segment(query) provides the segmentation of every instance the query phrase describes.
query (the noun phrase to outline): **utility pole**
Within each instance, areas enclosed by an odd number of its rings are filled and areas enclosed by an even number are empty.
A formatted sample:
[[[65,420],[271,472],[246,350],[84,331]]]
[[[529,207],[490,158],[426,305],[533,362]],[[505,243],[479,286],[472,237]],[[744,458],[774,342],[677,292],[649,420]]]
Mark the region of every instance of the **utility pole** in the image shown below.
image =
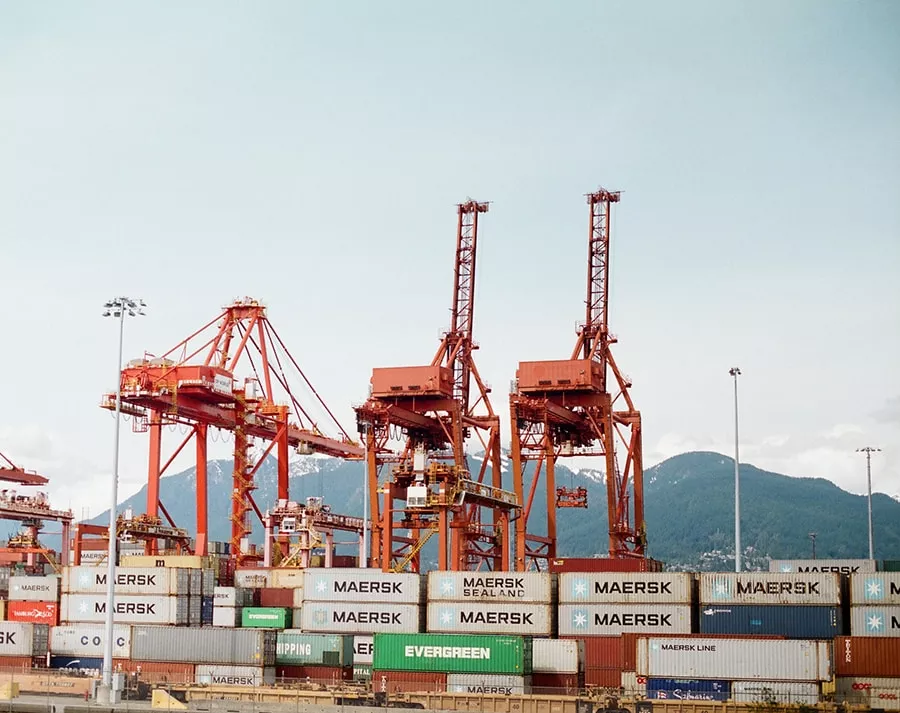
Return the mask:
[[[816,558],[816,541],[817,533],[811,532],[807,534],[812,543],[812,559],[815,560]]]
[[[739,439],[738,416],[738,376],[742,374],[738,367],[733,367],[728,371],[734,381],[734,406],[735,426],[734,430],[735,444],[734,467],[735,493],[735,572],[741,573],[741,544],[740,521],[740,488],[739,465]]]
[[[870,560],[874,559],[873,524],[872,515],[872,496],[871,473],[871,454],[874,452],[880,452],[881,448],[870,447],[858,448],[856,452],[866,453],[867,469],[868,514],[868,535],[869,557]]]

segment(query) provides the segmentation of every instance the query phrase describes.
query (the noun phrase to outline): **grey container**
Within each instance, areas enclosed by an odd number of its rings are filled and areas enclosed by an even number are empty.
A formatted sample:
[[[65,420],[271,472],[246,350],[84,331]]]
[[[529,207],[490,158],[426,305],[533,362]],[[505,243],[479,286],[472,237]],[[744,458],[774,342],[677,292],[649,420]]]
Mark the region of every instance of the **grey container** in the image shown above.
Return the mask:
[[[213,569],[203,569],[201,572],[201,577],[202,581],[201,586],[203,597],[213,597],[214,595],[216,584],[216,578],[217,572]]]
[[[0,621],[0,656],[30,656],[35,655],[34,650],[35,627],[39,625],[29,623]]]
[[[417,574],[384,572],[370,568],[312,568],[305,571],[303,590],[304,602],[355,602],[405,604],[419,604],[422,598],[424,578]]]
[[[427,593],[428,601],[502,602],[507,601],[525,603],[550,604],[553,598],[552,575],[545,572],[474,572],[432,571],[427,574]]]
[[[900,606],[852,606],[850,610],[850,635],[857,637],[900,637]]]
[[[840,606],[840,575],[835,573],[752,572],[748,573],[701,573],[699,581],[699,599],[702,604],[738,604]]]
[[[691,634],[691,606],[682,604],[565,604],[558,607],[558,631],[560,636],[618,636],[626,633],[647,634]]]
[[[213,628],[191,629],[156,626],[135,626],[132,630],[132,661],[160,661],[257,666],[275,666],[277,632],[272,630]]]
[[[190,579],[189,592],[190,596],[202,596],[203,590],[203,574],[201,569],[191,569],[189,575]]]
[[[59,576],[11,576],[8,581],[10,601],[29,601],[56,602],[59,598]]]
[[[846,560],[836,559],[830,560],[770,560],[769,572],[821,572],[842,574],[871,573],[876,572],[876,560]]]
[[[852,575],[850,579],[850,595],[851,605],[900,605],[900,572],[881,572],[873,574],[872,573]]]
[[[50,624],[34,624],[32,639],[32,656],[44,656],[49,652]]]
[[[567,572],[559,575],[559,603],[596,603],[675,604],[691,604],[692,577],[691,573],[613,572],[603,572],[575,573]]]
[[[308,602],[301,610],[301,629],[306,632],[361,634],[384,633],[415,633],[420,631],[422,608],[416,604],[403,604],[340,602]]]
[[[498,675],[466,673],[452,673],[447,675],[447,691],[455,693],[469,693],[487,695],[523,695],[531,693],[532,684],[531,676]]]
[[[427,631],[435,633],[452,633],[507,634],[530,636],[550,636],[554,631],[553,623],[555,608],[549,605],[506,602],[485,603],[481,602],[450,602],[443,601],[429,603],[427,609]]]

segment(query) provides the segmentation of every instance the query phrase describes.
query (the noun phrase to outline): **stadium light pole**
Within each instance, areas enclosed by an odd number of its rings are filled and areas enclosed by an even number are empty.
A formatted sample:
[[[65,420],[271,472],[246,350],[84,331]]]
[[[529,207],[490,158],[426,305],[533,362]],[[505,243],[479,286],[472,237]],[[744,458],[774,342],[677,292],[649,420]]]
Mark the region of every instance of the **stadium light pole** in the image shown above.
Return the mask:
[[[136,300],[126,297],[117,297],[104,304],[103,317],[115,317],[119,322],[118,356],[116,376],[115,428],[108,537],[108,554],[107,585],[104,648],[101,688],[107,699],[102,702],[112,703],[112,667],[114,632],[114,598],[117,538],[117,498],[121,410],[121,375],[125,316],[143,316],[145,304],[143,300]]]
[[[733,367],[729,370],[729,374],[733,377],[734,385],[734,410],[735,426],[734,430],[735,448],[734,462],[735,498],[735,570],[738,574],[741,570],[741,543],[740,520],[740,488],[739,465],[739,439],[738,416],[738,376],[742,374],[739,367]]]
[[[869,559],[873,561],[874,557],[873,525],[872,512],[872,496],[871,473],[871,456],[873,452],[880,452],[881,448],[867,447],[856,449],[856,453],[865,453],[867,464],[867,481],[868,503],[868,539]]]

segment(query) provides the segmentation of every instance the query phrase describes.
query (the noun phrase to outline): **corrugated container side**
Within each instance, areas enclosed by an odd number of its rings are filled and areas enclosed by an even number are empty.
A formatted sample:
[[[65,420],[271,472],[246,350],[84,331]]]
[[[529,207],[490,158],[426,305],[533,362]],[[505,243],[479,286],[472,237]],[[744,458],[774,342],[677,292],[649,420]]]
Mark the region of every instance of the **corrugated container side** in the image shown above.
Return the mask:
[[[242,609],[241,622],[242,627],[270,628],[281,629],[290,628],[292,624],[292,610],[288,609],[271,607],[249,607]]]
[[[114,670],[129,673],[140,673],[140,679],[151,684],[186,684],[195,682],[195,665],[191,663],[163,661],[137,661],[130,659],[113,659]]]
[[[784,606],[778,605],[710,605],[700,607],[699,618],[699,633],[784,635],[789,638],[808,639],[831,639],[842,633],[840,624],[841,620],[840,609],[836,607],[801,605]]]
[[[276,607],[293,608],[294,604],[294,590],[282,588],[265,588],[259,590],[259,607]]]
[[[201,569],[214,566],[215,558],[192,555],[128,555],[120,557],[120,564],[124,567],[147,567]]]
[[[584,674],[585,687],[594,687],[618,689],[621,687],[622,671],[616,668],[586,668]]]
[[[758,703],[815,706],[819,701],[821,691],[818,683],[810,682],[760,681],[734,681],[731,686],[732,690],[732,700],[736,703]]]
[[[900,605],[900,572],[881,572],[873,574],[858,574],[850,576],[850,593],[851,605]]]
[[[867,677],[900,678],[900,638],[860,637],[837,637],[834,644],[835,672],[837,676],[848,677],[860,676]]]
[[[725,604],[794,605],[838,606],[841,602],[840,591],[840,574],[813,572],[808,573],[750,572],[746,573],[701,573],[699,579],[699,599],[702,604],[720,605]]]
[[[347,667],[356,663],[354,655],[354,638],[350,636],[305,633],[295,630],[278,632],[276,658],[276,665],[285,665]]]
[[[568,640],[562,639],[545,639],[535,638],[533,642],[533,664],[532,669],[533,673],[576,674],[581,670],[584,659],[584,642],[573,639]]]
[[[222,607],[214,606],[212,618],[212,626],[232,628],[240,626],[242,618],[242,609],[233,607]]]
[[[195,673],[195,681],[200,684],[213,685],[227,685],[259,687],[265,685],[274,685],[276,680],[276,672],[274,667],[261,667],[201,664],[196,666]]]
[[[585,685],[583,674],[566,674],[544,673],[533,672],[532,677],[532,694],[539,695],[576,695]]]
[[[833,560],[818,559],[814,560],[770,560],[769,572],[829,572],[848,575],[860,573],[876,572],[876,560],[843,560],[837,559]]]
[[[188,596],[190,592],[189,570],[181,568],[135,567],[117,567],[115,577],[115,594],[152,595],[165,595]],[[65,567],[62,574],[62,592],[68,594],[107,594],[107,568],[103,566]]]
[[[637,652],[636,654],[637,643],[640,638],[644,638],[648,635],[634,634],[624,634],[621,639],[622,643],[622,668],[626,671],[635,672]],[[787,637],[781,636],[767,636],[715,634],[683,634],[681,635],[668,635],[667,638],[697,638],[714,639],[718,638],[738,640],[748,638],[752,638],[756,640],[783,640]],[[589,644],[592,639],[585,639]]]
[[[115,598],[114,619],[116,623],[130,624],[186,625],[189,620],[189,597],[182,597],[127,595],[120,595]],[[61,619],[65,622],[75,622],[98,623],[104,622],[106,617],[106,596],[98,594],[64,594],[61,598]]]
[[[239,588],[254,589],[264,588],[270,586],[271,580],[271,570],[267,569],[261,569],[252,568],[248,569],[236,569],[234,572],[234,586]]]
[[[900,572],[900,560],[883,560],[879,569],[880,571],[889,572]]]
[[[559,603],[590,603],[691,604],[691,573],[650,573],[644,572],[574,573],[568,572],[559,574]]]
[[[551,573],[578,572],[661,572],[663,567],[661,562],[647,558],[623,558],[619,559],[603,558],[558,558],[549,560],[548,568]]]
[[[467,632],[474,633],[513,634],[535,636],[549,636],[553,633],[554,607],[540,604],[461,602],[434,602],[427,605],[427,631],[437,633],[454,633]]]
[[[305,575],[305,569],[273,568],[271,572],[270,582],[269,586],[274,588],[299,589],[302,591]]]
[[[256,629],[232,629],[220,628],[186,629],[158,626],[135,626],[132,630],[132,659],[136,661],[161,661],[262,666],[271,666],[275,665],[276,632]]]
[[[304,666],[290,665],[281,665],[276,667],[276,682],[287,683],[298,681],[330,685],[345,681],[353,680],[353,667]]]
[[[642,698],[646,696],[646,679],[642,677],[639,679],[634,671],[623,671],[621,677],[621,687],[624,693],[624,697],[634,698],[638,697]]]
[[[202,571],[202,597],[213,597],[215,591],[217,571],[217,568],[204,568]]]
[[[447,674],[447,691],[455,693],[468,693],[486,695],[523,695],[532,693],[532,676],[521,676],[461,673]]]
[[[54,602],[28,601],[9,601],[6,608],[6,620],[39,624],[56,625],[59,620],[59,606]]]
[[[372,670],[372,688],[375,693],[430,692],[446,692],[447,673],[415,671],[388,671]]]
[[[251,589],[231,587],[220,587],[215,587],[213,597],[215,606],[235,607],[254,606],[255,591]]]
[[[366,635],[353,636],[353,664],[367,664],[371,665],[373,662],[374,637]]]
[[[839,703],[889,711],[900,711],[900,678],[848,677],[838,677],[835,681],[835,700]]]
[[[331,633],[366,634],[380,632],[407,633],[420,631],[421,609],[418,604],[402,604],[335,602],[309,602],[301,609],[301,629],[308,632]]]
[[[405,604],[420,604],[422,592],[420,575],[416,574],[384,572],[369,568],[360,569],[306,569],[303,588],[305,602],[359,602]]]
[[[59,576],[9,576],[9,600],[14,601],[31,601],[54,602],[58,600],[59,592]]]
[[[552,603],[552,579],[550,573],[540,572],[519,573],[432,571],[427,574],[427,591],[428,601],[444,601],[511,602],[548,604]]]
[[[45,656],[49,651],[49,634],[50,626],[46,624],[37,623],[33,624],[32,637],[32,656]]]
[[[877,637],[900,637],[900,606],[852,606],[850,610],[850,634],[854,636]]]
[[[30,657],[33,653],[33,646],[34,624],[4,621],[0,623],[0,657],[18,657],[25,656]]]
[[[691,633],[691,605],[669,604],[560,604],[559,609],[558,631],[560,636],[577,636],[618,635],[630,632],[652,634]]]
[[[710,679],[684,679],[650,678],[646,680],[645,688],[647,698],[665,700],[727,701],[730,697],[731,691],[731,685],[729,681]]]
[[[21,671],[22,672],[31,672],[33,664],[31,656],[5,656],[0,656],[0,671],[7,672]]]
[[[397,671],[424,671],[448,673],[479,673],[529,675],[532,671],[532,642],[528,637],[500,635],[496,636],[435,634],[376,634],[374,638],[373,669]]]
[[[624,665],[624,653],[623,644],[626,637],[618,636],[593,636],[582,639],[584,647],[584,668],[609,668],[622,669]]]
[[[100,657],[104,656],[105,630],[105,625],[89,624],[73,624],[69,625],[51,627],[49,631],[49,645],[51,654],[87,657]],[[131,640],[131,627],[127,625],[116,625],[114,629],[113,658],[130,658]]]

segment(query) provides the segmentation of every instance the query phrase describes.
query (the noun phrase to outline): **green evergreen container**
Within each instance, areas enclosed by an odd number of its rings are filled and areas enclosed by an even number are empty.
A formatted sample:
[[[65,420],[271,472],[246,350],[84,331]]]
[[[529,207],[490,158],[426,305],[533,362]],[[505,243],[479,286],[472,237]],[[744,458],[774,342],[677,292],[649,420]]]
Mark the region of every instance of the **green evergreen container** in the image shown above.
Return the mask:
[[[292,609],[269,607],[244,607],[242,611],[241,624],[242,628],[259,628],[282,629],[291,627],[292,613]]]
[[[343,667],[353,665],[354,636],[303,633],[296,630],[280,631],[277,636],[276,665],[326,666]]]
[[[373,670],[418,671],[449,673],[471,673],[504,674],[523,676],[532,674],[532,640],[528,637],[501,635],[409,634],[378,633],[374,635]]]

